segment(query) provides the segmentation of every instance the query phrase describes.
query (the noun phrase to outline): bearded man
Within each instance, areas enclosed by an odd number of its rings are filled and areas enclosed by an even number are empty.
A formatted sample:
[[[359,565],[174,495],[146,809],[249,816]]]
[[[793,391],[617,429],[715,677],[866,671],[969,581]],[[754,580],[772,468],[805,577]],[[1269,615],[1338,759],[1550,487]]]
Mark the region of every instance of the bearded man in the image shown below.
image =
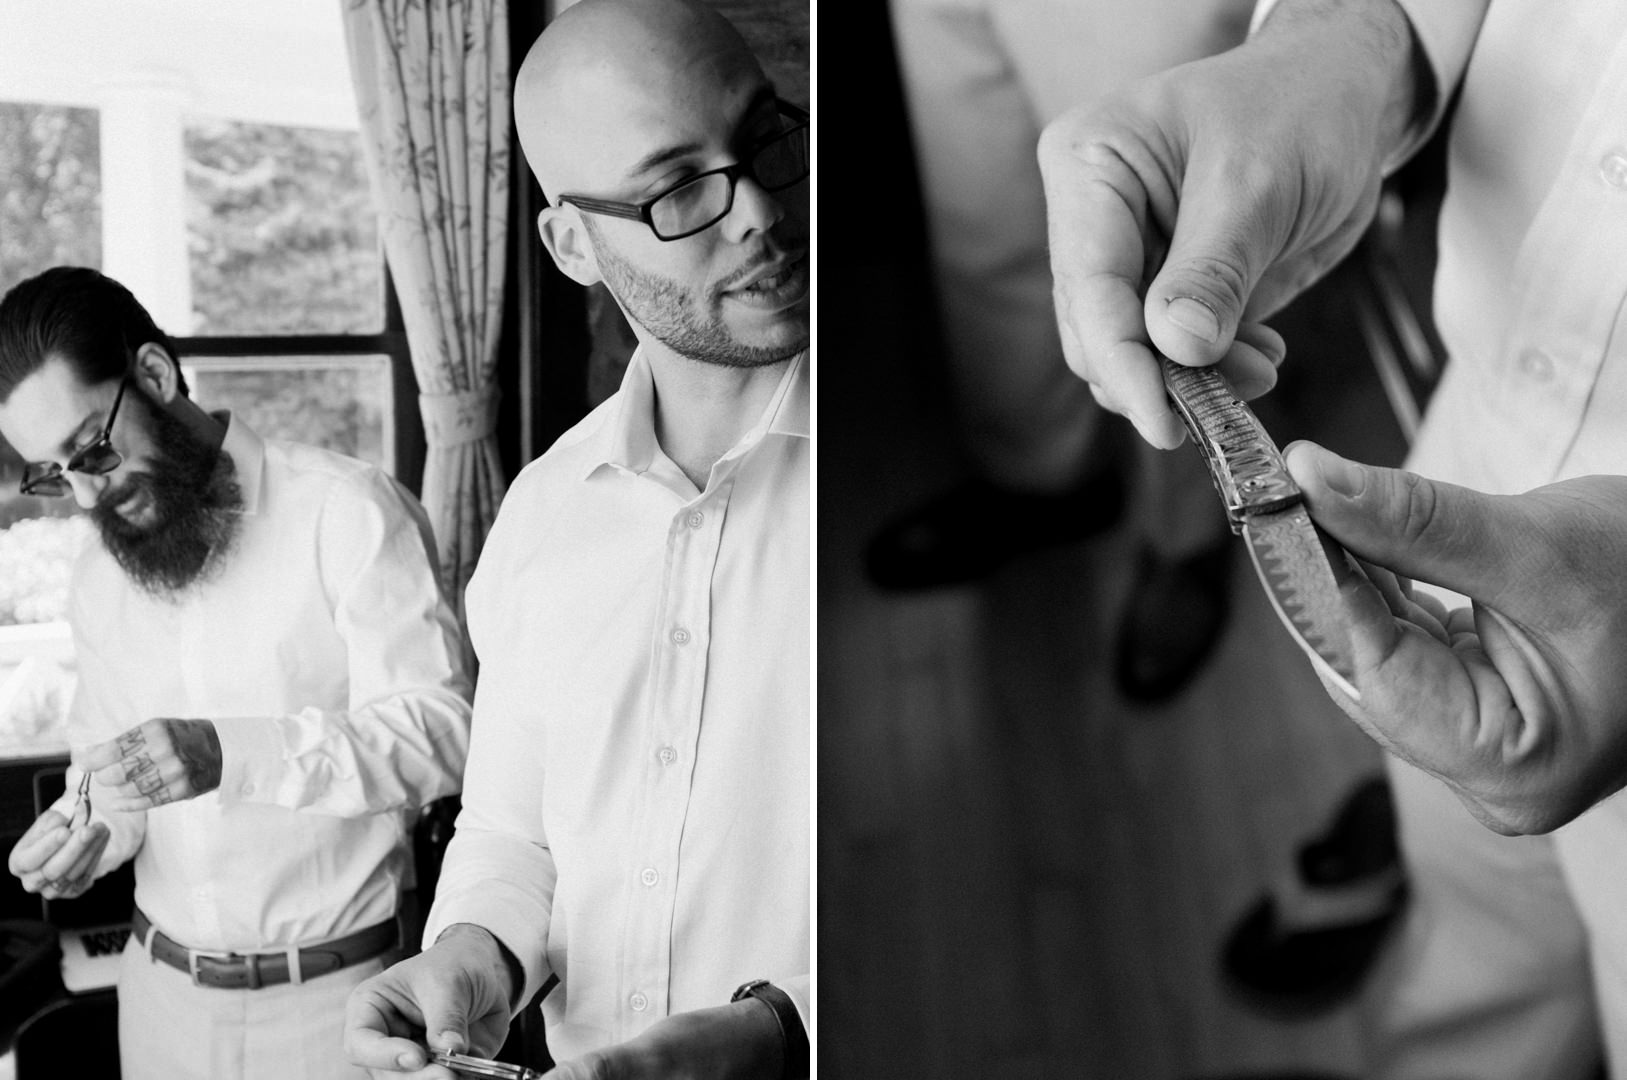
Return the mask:
[[[75,897],[116,866],[134,859],[136,908],[118,979],[122,1075],[128,1080],[164,1078],[356,1077],[341,1051],[341,1005],[351,988],[380,969],[397,940],[396,905],[409,858],[405,812],[458,789],[468,741],[469,689],[457,620],[439,589],[427,521],[417,503],[376,467],[319,449],[260,437],[230,413],[206,411],[191,400],[173,346],[128,289],[92,269],[58,267],[16,285],[0,302],[0,432],[25,460],[24,494],[74,496],[98,527],[75,567],[69,610],[80,676],[69,718],[69,794],[40,817],[10,852],[9,867],[28,890],[53,898]]]
[[[560,14],[531,49],[515,85],[516,120],[527,157],[549,202],[538,223],[555,264],[581,284],[605,281],[640,340],[620,390],[521,474],[508,493],[467,594],[471,635],[481,666],[463,810],[448,851],[421,953],[364,984],[352,995],[347,1042],[354,1060],[381,1075],[446,1076],[428,1050],[495,1052],[513,1016],[540,992],[550,1052],[560,1063],[550,1077],[807,1077],[810,1003],[810,553],[808,117],[778,97],[738,33],[716,11],[692,0],[584,0]]]

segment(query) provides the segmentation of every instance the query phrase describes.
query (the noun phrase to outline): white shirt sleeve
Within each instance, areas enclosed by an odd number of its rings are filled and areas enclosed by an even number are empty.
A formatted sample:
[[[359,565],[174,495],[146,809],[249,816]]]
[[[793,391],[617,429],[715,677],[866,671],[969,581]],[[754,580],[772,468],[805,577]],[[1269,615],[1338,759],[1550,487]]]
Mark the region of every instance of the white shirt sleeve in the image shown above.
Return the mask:
[[[475,710],[480,725],[470,752],[462,810],[446,853],[423,937],[426,948],[453,923],[471,923],[489,930],[516,956],[524,971],[524,988],[512,1006],[517,1012],[534,996],[551,973],[546,957],[557,871],[544,823],[541,792],[544,782],[542,737],[518,670],[526,662],[511,650],[485,649]],[[481,620],[492,604],[504,603],[507,520],[500,515],[485,544],[479,567],[469,586],[467,603],[472,635],[477,643],[484,641]]]
[[[333,624],[348,649],[348,711],[309,707],[288,716],[213,718],[222,749],[221,803],[254,802],[337,816],[354,817],[417,806],[459,790],[467,751],[470,708],[464,644],[456,618],[438,586],[433,546],[419,506],[379,473],[361,490],[354,484],[334,485],[322,510],[316,558],[332,610]]]

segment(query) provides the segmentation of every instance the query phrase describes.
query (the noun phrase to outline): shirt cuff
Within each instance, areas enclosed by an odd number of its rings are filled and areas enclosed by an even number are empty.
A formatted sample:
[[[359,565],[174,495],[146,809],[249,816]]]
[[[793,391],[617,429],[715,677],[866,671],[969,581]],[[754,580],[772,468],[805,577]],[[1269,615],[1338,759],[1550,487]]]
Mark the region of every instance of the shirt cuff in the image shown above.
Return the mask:
[[[468,923],[487,929],[521,962],[525,983],[511,1009],[517,1015],[532,999],[553,972],[545,954],[556,872],[550,857],[538,857],[532,845],[472,829],[459,829],[448,847],[436,889],[436,897],[426,918],[423,945],[427,949],[451,924]],[[526,853],[523,861],[514,861],[515,850]]]
[[[1429,65],[1435,92],[1429,115],[1422,118],[1385,166],[1386,175],[1394,171],[1425,143],[1437,128],[1467,67],[1489,0],[1395,0],[1411,23],[1413,34]]]
[[[223,805],[268,801],[275,790],[275,770],[283,760],[283,740],[278,725],[269,718],[241,717],[214,719],[213,724],[220,745],[222,770],[218,795]]]

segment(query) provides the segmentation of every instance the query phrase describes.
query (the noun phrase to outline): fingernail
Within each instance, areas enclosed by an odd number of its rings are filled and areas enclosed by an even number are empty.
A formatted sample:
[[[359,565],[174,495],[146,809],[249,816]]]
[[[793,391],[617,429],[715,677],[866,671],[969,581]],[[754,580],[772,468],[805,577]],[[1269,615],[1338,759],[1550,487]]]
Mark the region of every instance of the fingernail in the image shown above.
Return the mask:
[[[1364,468],[1327,452],[1318,463],[1317,468],[1323,480],[1334,492],[1350,498],[1359,497],[1365,489],[1366,473]]]
[[[1217,313],[1209,304],[1197,298],[1181,296],[1173,298],[1167,303],[1166,314],[1172,323],[1191,334],[1211,343],[1218,339],[1220,332],[1220,323]]]
[[[400,1068],[407,1070],[414,1070],[422,1067],[426,1063],[418,1053],[409,1051],[398,1055],[397,1064]]]

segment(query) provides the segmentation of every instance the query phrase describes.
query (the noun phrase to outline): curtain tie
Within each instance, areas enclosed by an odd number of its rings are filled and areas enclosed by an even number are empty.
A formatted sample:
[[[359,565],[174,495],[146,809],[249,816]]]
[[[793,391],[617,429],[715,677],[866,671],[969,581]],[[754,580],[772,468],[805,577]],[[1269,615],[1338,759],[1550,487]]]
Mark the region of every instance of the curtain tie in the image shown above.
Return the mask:
[[[481,440],[494,434],[497,426],[499,391],[494,387],[465,392],[420,394],[419,402],[428,446],[432,448],[450,447]]]

